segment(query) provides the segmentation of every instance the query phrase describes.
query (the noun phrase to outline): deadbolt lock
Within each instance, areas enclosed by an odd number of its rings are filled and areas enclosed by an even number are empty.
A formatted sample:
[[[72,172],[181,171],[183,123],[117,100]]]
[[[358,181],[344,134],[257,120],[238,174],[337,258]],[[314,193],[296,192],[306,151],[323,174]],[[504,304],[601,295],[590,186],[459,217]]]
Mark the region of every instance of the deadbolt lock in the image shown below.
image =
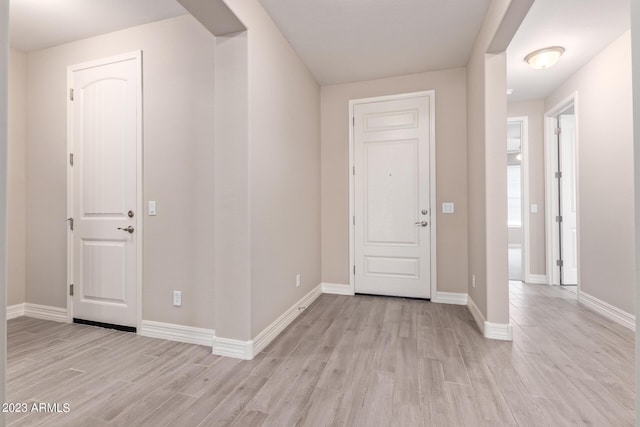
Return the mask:
[[[131,210],[129,210],[127,215],[128,215],[129,218],[133,218],[134,216],[134,212]]]
[[[422,215],[426,215],[428,214],[428,210],[426,209],[424,209],[421,211]]]

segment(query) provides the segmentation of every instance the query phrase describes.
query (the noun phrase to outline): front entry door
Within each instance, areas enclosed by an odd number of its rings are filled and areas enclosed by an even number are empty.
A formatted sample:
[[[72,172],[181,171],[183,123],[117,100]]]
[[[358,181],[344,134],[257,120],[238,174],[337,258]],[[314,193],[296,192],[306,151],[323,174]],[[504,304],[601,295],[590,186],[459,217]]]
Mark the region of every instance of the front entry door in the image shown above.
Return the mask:
[[[433,118],[430,95],[426,95],[373,102],[364,101],[354,105],[354,215],[354,228],[355,292],[359,293],[424,298],[430,298],[430,241],[431,237],[430,174],[430,122]]]
[[[138,182],[140,163],[141,133],[141,53],[135,53],[79,65],[69,68],[70,157],[69,162],[71,182],[70,206],[73,228],[71,232],[72,246],[72,280],[73,286],[72,307],[74,319],[133,327],[137,327],[138,283],[138,254],[140,214],[137,210],[139,196]]]

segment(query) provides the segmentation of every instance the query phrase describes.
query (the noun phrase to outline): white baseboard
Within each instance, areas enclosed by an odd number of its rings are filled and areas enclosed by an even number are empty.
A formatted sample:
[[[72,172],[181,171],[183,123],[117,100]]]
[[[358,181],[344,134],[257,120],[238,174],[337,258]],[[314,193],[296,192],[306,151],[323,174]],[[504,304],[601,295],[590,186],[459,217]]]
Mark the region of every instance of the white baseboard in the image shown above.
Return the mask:
[[[484,326],[484,337],[486,338],[498,340],[511,341],[513,340],[513,335],[512,328],[511,324],[492,323],[492,322],[485,321]]]
[[[215,337],[213,346],[212,353],[217,355],[234,358],[245,360],[252,360],[255,355],[253,341],[246,341]]]
[[[468,294],[464,293],[460,293],[444,292],[437,291],[434,297],[431,298],[431,302],[437,303],[459,305],[468,305]]]
[[[24,316],[25,312],[25,303],[21,303],[15,305],[9,306],[7,307],[6,312],[7,316],[7,320],[13,319],[19,317]]]
[[[548,284],[548,280],[546,275],[530,274],[528,278],[525,282],[531,284]]]
[[[66,323],[68,321],[66,308],[62,308],[28,303],[24,303],[24,316],[46,320]]]
[[[318,285],[291,307],[271,324],[256,336],[253,340],[253,355],[255,356],[267,346],[274,339],[290,324],[298,317],[300,313],[316,300],[320,296],[323,291],[323,285]]]
[[[293,305],[272,323],[261,332],[252,340],[246,341],[231,339],[220,337],[214,337],[213,354],[246,360],[251,360],[271,342],[288,326],[312,303],[323,293],[323,285],[318,285]]]
[[[486,321],[482,313],[476,305],[472,299],[470,294],[467,299],[467,306],[478,327],[484,336],[484,329]]]
[[[154,321],[142,320],[140,329],[138,330],[138,334],[143,336],[200,345],[209,346],[213,346],[215,331],[211,329],[200,328]]]
[[[513,337],[512,328],[511,324],[499,324],[486,321],[485,317],[469,295],[467,306],[480,330],[485,338],[499,340],[512,341]]]
[[[633,331],[636,331],[636,316],[626,312],[612,305],[582,291],[578,295],[578,301],[587,307],[607,318]]]
[[[330,294],[343,295],[354,295],[354,293],[351,289],[350,285],[331,283],[322,283],[321,285],[322,293]]]

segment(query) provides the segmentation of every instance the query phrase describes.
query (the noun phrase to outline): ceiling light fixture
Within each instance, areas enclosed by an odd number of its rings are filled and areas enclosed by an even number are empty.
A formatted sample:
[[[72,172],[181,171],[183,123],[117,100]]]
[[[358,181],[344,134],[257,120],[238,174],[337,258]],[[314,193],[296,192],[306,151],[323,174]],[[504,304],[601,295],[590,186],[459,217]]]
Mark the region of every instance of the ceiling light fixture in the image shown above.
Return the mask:
[[[550,67],[554,65],[558,60],[565,50],[563,47],[557,46],[553,46],[534,51],[528,54],[524,59],[532,68],[537,69],[545,69]]]

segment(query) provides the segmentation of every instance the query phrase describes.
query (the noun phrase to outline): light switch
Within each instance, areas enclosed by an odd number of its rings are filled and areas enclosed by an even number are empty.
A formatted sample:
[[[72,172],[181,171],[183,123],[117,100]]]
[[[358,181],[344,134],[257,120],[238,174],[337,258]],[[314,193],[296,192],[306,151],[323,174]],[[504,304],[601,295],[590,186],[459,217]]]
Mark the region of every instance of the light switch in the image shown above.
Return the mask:
[[[446,202],[442,204],[442,212],[446,214],[450,214],[454,213],[455,209],[454,204],[453,202]]]
[[[156,216],[157,214],[157,210],[156,201],[149,201],[148,204],[148,214],[151,216]]]
[[[531,208],[530,206],[531,213],[537,213],[538,211],[538,205],[536,204],[531,204]]]

